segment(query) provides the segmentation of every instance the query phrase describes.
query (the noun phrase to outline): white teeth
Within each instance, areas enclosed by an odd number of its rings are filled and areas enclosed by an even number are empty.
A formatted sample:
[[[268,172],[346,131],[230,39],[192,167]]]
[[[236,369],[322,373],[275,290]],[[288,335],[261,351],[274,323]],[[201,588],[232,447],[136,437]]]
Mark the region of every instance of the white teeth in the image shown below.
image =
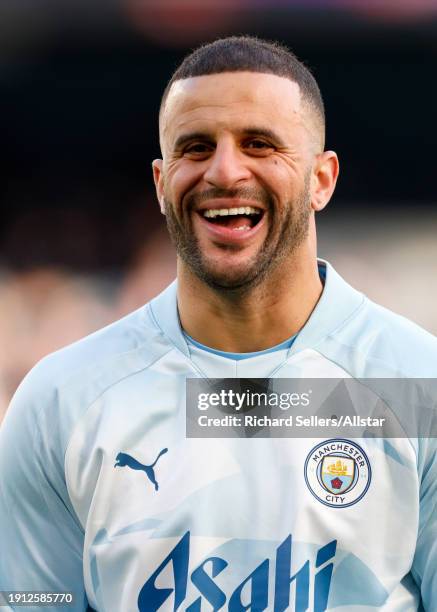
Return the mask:
[[[243,214],[249,215],[260,214],[261,212],[260,210],[249,206],[245,207],[234,208],[226,209],[228,208],[218,209],[210,209],[203,211],[204,217],[209,218],[214,218],[218,216],[236,215]]]
[[[233,228],[233,231],[244,231],[250,229],[249,227],[245,226],[241,226],[239,227]]]

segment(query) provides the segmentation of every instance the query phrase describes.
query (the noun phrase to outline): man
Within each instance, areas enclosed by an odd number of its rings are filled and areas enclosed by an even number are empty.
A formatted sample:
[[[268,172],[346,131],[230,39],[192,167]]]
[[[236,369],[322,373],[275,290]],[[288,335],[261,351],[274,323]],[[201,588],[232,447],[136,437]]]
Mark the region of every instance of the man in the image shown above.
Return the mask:
[[[324,110],[318,87],[309,71],[285,48],[247,37],[232,37],[202,47],[186,58],[171,79],[163,98],[160,115],[161,160],[154,160],[153,169],[159,202],[178,252],[178,282],[139,311],[39,363],[22,384],[5,419],[1,441],[1,589],[75,593],[74,609],[119,610],[316,610],[433,610],[437,605],[436,486],[437,465],[434,439],[364,439],[188,438],[185,434],[186,379],[248,378],[435,378],[436,340],[417,326],[375,305],[345,283],[328,264],[316,260],[315,214],[330,201],[339,171],[336,153],[324,150]]]

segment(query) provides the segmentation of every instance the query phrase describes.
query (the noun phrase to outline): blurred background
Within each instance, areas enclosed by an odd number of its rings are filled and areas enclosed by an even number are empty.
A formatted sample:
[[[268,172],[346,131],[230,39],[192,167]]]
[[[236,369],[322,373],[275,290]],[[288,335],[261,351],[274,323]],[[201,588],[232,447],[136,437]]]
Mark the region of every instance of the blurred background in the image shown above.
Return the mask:
[[[436,199],[437,0],[62,0],[2,0],[0,7],[0,204],[0,419],[16,386],[37,359],[130,312],[158,293],[175,275],[175,259],[153,192],[151,161],[159,156],[157,116],[161,94],[173,70],[188,51],[199,44],[225,35],[247,33],[284,42],[313,70],[324,96],[328,121],[327,147],[338,151],[342,173],[334,199],[318,219],[320,251],[355,286],[374,299],[437,334],[437,222]]]

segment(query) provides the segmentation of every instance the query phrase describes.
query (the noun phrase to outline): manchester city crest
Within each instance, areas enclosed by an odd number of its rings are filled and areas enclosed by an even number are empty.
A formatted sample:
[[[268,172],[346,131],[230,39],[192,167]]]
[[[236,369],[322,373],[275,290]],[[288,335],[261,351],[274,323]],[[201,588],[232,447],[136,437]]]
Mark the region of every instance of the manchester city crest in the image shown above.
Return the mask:
[[[369,460],[363,449],[357,443],[344,439],[332,439],[320,443],[311,450],[306,459],[304,470],[306,484],[313,495],[322,503],[331,507],[348,507],[358,502],[366,493],[370,485],[371,477],[371,468]]]

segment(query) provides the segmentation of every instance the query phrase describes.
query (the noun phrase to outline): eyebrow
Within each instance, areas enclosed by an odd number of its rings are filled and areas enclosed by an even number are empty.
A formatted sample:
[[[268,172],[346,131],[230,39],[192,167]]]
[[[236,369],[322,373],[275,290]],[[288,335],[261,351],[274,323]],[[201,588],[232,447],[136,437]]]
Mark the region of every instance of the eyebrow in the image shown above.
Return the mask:
[[[258,136],[263,137],[271,141],[280,146],[285,146],[284,141],[271,129],[263,127],[250,126],[239,130],[242,136]],[[176,140],[174,144],[174,149],[179,149],[189,142],[196,140],[207,141],[214,141],[214,135],[210,132],[197,131],[180,135]]]
[[[256,136],[260,136],[272,141],[276,144],[281,146],[285,146],[285,143],[282,138],[280,138],[278,134],[269,128],[259,127],[253,126],[255,127],[248,127],[242,130],[243,135]]]
[[[197,131],[199,132],[192,132],[180,135],[176,140],[174,144],[174,149],[179,149],[183,147],[187,143],[194,140],[203,140],[203,141],[207,140],[212,141],[213,137],[211,133]]]

